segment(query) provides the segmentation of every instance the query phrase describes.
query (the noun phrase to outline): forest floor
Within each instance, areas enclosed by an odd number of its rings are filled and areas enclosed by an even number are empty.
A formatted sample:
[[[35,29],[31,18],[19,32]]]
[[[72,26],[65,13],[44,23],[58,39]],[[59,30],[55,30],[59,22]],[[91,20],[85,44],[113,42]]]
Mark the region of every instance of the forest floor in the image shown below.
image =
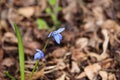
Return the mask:
[[[33,75],[32,80],[120,80],[120,23],[120,0],[52,0],[57,2],[52,7],[47,0],[0,0],[0,80],[10,80],[5,74],[4,72],[7,71],[18,80],[20,80],[19,61],[18,47],[18,43],[16,35],[14,30],[12,26],[13,23],[16,23],[21,32],[24,46],[25,58],[25,80],[27,80],[29,74],[32,70],[35,64],[34,55],[36,53],[36,49],[42,49],[44,46],[48,38],[48,34],[53,30],[56,30],[61,27],[64,27],[66,30],[61,33],[63,37],[59,46],[51,37],[45,52],[45,56],[39,64],[37,69]],[[47,27],[40,28],[40,19],[44,20],[47,25]],[[52,10],[53,15],[51,16],[50,10],[46,11],[48,8]],[[56,22],[60,22],[59,24]]]

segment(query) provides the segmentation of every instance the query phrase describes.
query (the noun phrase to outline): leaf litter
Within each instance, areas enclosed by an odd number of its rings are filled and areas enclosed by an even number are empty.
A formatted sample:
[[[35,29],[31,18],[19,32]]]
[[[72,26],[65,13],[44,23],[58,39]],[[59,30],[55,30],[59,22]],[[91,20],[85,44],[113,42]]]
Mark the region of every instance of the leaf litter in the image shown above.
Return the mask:
[[[38,67],[36,71],[33,75],[32,80],[120,80],[120,44],[120,26],[119,22],[120,16],[120,7],[119,9],[120,4],[119,0],[99,0],[101,1],[95,0],[60,0],[56,3],[63,7],[62,8],[62,12],[58,13],[58,19],[63,23],[61,24],[64,28],[65,25],[66,30],[62,33],[63,37],[60,47],[54,42],[50,41],[46,50],[45,54],[45,58],[40,62]],[[47,1],[48,0],[34,0],[36,1],[31,0],[27,1],[23,0],[16,1],[18,0],[1,0],[0,3],[0,66],[0,80],[8,80],[8,78],[4,76],[4,71],[7,71],[12,74],[15,78],[19,80],[20,79],[19,72],[18,52],[17,43],[17,39],[13,30],[11,26],[11,23],[16,22],[19,26],[23,39],[24,46],[25,50],[25,71],[26,77],[25,79],[27,80],[27,76],[31,71],[35,63],[33,60],[33,56],[35,53],[36,48],[37,48],[41,49],[45,43],[46,39],[47,41],[47,36],[49,32],[48,30],[39,30],[37,26],[36,20],[39,18],[43,18],[49,26],[53,26],[52,19],[45,13],[45,9],[50,6]]]

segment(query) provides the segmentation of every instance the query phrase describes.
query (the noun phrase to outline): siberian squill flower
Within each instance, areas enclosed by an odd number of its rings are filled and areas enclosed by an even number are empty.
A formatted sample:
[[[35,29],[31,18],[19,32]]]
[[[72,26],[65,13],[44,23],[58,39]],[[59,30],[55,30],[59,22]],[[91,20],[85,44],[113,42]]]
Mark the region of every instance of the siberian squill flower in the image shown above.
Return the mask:
[[[60,44],[60,40],[62,40],[62,36],[63,35],[59,34],[65,30],[65,28],[59,28],[58,30],[51,32],[48,36],[48,38],[51,37],[55,38],[53,39],[58,43],[56,44]]]
[[[37,51],[36,54],[34,56],[34,60],[39,60],[43,58],[44,58],[44,54],[43,51],[42,51],[38,49],[35,50]]]

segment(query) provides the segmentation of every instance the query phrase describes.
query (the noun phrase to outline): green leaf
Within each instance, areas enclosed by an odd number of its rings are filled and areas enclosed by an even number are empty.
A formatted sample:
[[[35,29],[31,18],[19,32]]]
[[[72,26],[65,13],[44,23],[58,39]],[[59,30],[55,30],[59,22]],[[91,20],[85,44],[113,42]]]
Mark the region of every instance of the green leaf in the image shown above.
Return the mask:
[[[52,12],[50,8],[46,8],[45,11],[47,14],[51,14]]]
[[[24,49],[22,40],[20,32],[16,24],[14,22],[14,27],[18,41],[18,44],[19,54],[20,68],[20,75],[21,79],[19,80],[24,80],[25,78],[24,79],[25,75],[24,70],[25,69],[24,64]]]
[[[58,12],[62,11],[62,7],[59,6],[57,9],[57,13]]]
[[[57,1],[55,0],[48,0],[48,2],[52,7],[55,6],[55,5]]]
[[[52,20],[54,24],[54,26],[57,26],[61,24],[60,21],[59,22],[55,14],[53,12],[51,15]]]
[[[56,23],[57,19],[56,15],[53,13],[52,12],[51,17],[54,23]]]
[[[48,26],[46,22],[42,19],[37,19],[38,29],[41,29],[39,30],[44,29],[48,29]]]

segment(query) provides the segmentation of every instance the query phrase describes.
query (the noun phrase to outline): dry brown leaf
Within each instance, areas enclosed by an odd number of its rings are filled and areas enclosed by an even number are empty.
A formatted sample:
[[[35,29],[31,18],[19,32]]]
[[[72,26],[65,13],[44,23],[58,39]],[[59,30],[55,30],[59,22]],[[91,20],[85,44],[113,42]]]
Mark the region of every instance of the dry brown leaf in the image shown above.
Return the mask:
[[[95,57],[98,61],[100,57],[100,55],[96,54],[98,53],[91,52],[87,54],[88,56],[93,57]]]
[[[44,74],[52,73],[53,72],[59,69],[56,67],[58,66],[54,65],[52,66],[45,67],[45,69],[43,70],[45,70]]]
[[[103,50],[103,51],[100,56],[102,58],[100,59],[98,60],[102,60],[108,57],[109,55],[106,53],[108,45],[109,39],[108,31],[105,29],[104,30],[103,28],[102,33],[104,37]]]
[[[77,63],[73,61],[72,62],[72,66],[71,73],[79,73],[80,71],[80,69]]]
[[[65,20],[71,23],[73,23],[73,17],[74,19],[73,15],[77,10],[77,5],[75,0],[72,0],[68,2],[70,4],[66,7],[64,7],[62,11],[63,11],[64,16]],[[72,9],[72,10],[71,11],[71,9]]]
[[[120,12],[117,13],[117,18],[119,18],[120,20]]]
[[[94,0],[94,3],[93,4],[97,6],[100,6],[105,8],[109,8],[111,6],[112,0],[100,0],[98,3],[98,0]]]
[[[108,80],[108,73],[105,71],[99,71],[99,74],[102,78],[102,80]]]
[[[14,23],[12,22],[20,23],[22,19],[23,21],[24,17],[24,16],[18,14],[18,11],[15,9],[10,8],[9,12],[8,13],[8,19],[11,25]]]
[[[107,49],[109,40],[108,32],[105,28],[104,30],[103,28],[102,33],[104,36],[104,37],[103,50],[102,55],[105,54]]]
[[[76,46],[81,49],[85,48],[88,44],[88,39],[83,37],[84,38],[78,38],[76,41]]]
[[[113,33],[118,32],[120,31],[120,27],[115,21],[111,20],[108,20],[104,21],[104,22],[102,26],[103,29],[106,29],[110,32],[115,32]]]
[[[95,23],[95,19],[93,17],[87,16],[89,17],[84,18],[84,22],[87,23],[82,27],[86,30],[84,31],[94,31],[96,28]]]
[[[61,77],[60,77],[55,80],[65,80],[66,73],[63,73]]]
[[[78,49],[73,49],[72,52],[72,59],[78,62],[79,63],[87,59],[87,55],[83,52]]]
[[[111,73],[109,73],[108,76],[108,80],[117,80],[115,76],[115,74]]]
[[[66,42],[72,42],[75,37],[73,32],[72,32],[67,31],[63,33],[65,43]],[[68,37],[68,35],[69,35],[69,36]]]
[[[102,68],[106,69],[110,68],[113,64],[113,59],[112,58],[108,58],[108,59],[103,60],[101,63]]]
[[[42,11],[41,7],[37,6],[35,6],[34,9],[35,10],[34,14],[36,17],[40,16]]]
[[[93,80],[96,76],[98,73],[100,69],[101,71],[101,66],[97,63],[90,65],[86,67],[85,66],[84,72],[85,70],[85,73],[90,80]]]
[[[36,17],[40,16],[44,16],[46,14],[43,13],[42,15],[42,11],[43,11],[47,8],[48,4],[47,5],[47,0],[41,0],[38,2],[39,6],[36,6],[35,9],[35,13],[34,14]]]
[[[2,49],[0,49],[0,62],[3,58],[4,54]]]
[[[23,44],[24,42],[25,52],[25,53],[31,56],[33,56],[35,53],[35,51],[38,47],[38,49],[41,48],[41,44],[40,46],[39,42],[33,41],[24,41]]]
[[[2,40],[3,41],[11,43],[17,43],[18,42],[16,37],[15,34],[14,34],[10,32],[6,32],[4,35],[4,36]]]
[[[83,72],[79,74],[76,78],[76,79],[80,79],[86,76],[85,72]]]
[[[39,3],[41,10],[42,11],[46,9],[48,5],[47,2],[47,0],[41,0],[37,3]]]
[[[36,1],[32,0],[25,0],[27,1],[21,0],[13,0],[13,3],[17,5],[27,6],[34,5]],[[12,1],[11,0],[11,2],[12,2]]]
[[[17,12],[25,17],[30,18],[34,13],[34,7],[22,7],[24,8],[20,8],[17,10],[19,11]]]
[[[16,37],[15,34],[14,34],[10,32],[6,32],[3,37],[2,40],[2,48],[8,53],[12,53],[10,52],[15,53],[17,50],[17,42],[18,42]],[[9,43],[9,44],[8,45],[8,43]]]
[[[6,80],[5,77],[4,70],[5,72],[5,67],[1,65],[0,68],[0,80]]]
[[[43,76],[44,76],[44,69],[39,70],[41,71],[35,72],[34,73],[32,77],[31,80],[36,80]],[[28,76],[27,79],[25,80],[28,80]]]
[[[103,14],[103,10],[102,7],[98,6],[97,6],[93,8],[93,13],[95,17],[96,23],[96,25],[101,26],[103,24],[104,20],[104,18],[105,18]]]
[[[102,41],[98,36],[96,31],[93,35],[93,36],[90,37],[89,41],[88,46],[90,46],[94,48],[96,48],[96,50],[99,50],[99,44],[103,42]]]
[[[61,70],[65,69],[66,68],[66,64],[64,63],[63,59],[59,59],[57,63],[57,68]]]
[[[104,37],[103,48],[103,53],[102,51],[101,55],[95,54],[97,53],[91,53],[87,55],[92,56],[96,57],[98,61],[100,61],[110,56],[106,53],[107,51],[107,50],[109,39],[108,31],[105,29],[104,30],[103,28],[102,33]]]
[[[15,65],[15,61],[14,58],[6,58],[0,63],[5,66],[10,67],[14,65]]]
[[[120,43],[120,30],[115,36],[115,41],[116,39],[117,43]],[[113,38],[113,40],[114,40],[114,39]]]
[[[54,50],[52,54],[54,55],[52,56],[59,58],[59,57],[63,57],[65,55],[66,49],[64,48],[58,48]]]
[[[6,21],[4,20],[0,20],[0,30],[5,29],[7,32],[8,30],[8,25]]]

